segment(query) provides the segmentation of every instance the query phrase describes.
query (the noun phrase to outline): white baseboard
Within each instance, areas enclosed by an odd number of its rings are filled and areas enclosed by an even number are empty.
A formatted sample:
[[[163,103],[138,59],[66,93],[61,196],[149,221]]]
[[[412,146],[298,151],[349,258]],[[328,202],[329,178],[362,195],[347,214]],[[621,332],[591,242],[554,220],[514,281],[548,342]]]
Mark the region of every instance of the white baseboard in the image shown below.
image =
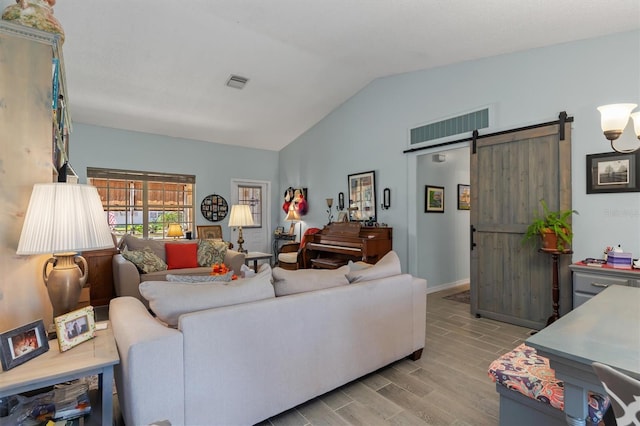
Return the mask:
[[[470,281],[468,277],[465,279],[456,281],[451,283],[447,283],[432,287],[427,287],[427,294],[428,294],[448,289],[459,287],[461,287],[461,291],[463,287],[468,286]]]

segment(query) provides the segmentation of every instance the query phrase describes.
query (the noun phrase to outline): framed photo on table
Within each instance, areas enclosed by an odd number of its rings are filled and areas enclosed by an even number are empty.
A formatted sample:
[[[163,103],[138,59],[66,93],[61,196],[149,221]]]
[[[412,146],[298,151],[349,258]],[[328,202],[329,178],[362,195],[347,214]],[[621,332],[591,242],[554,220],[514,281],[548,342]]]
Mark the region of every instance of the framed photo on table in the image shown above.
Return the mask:
[[[440,213],[444,213],[445,200],[444,199],[444,187],[439,186],[435,186],[425,185],[425,213],[433,212]]]
[[[55,323],[58,341],[61,353],[68,350],[94,337],[95,335],[95,321],[94,310],[92,306],[79,309],[55,318]]]
[[[633,153],[619,153],[615,152],[595,154],[586,155],[587,163],[587,194],[600,193],[640,192],[640,150]]]
[[[43,320],[38,320],[33,322],[0,334],[0,360],[3,370],[8,370],[17,366],[40,355],[49,350],[49,345],[44,326]]]

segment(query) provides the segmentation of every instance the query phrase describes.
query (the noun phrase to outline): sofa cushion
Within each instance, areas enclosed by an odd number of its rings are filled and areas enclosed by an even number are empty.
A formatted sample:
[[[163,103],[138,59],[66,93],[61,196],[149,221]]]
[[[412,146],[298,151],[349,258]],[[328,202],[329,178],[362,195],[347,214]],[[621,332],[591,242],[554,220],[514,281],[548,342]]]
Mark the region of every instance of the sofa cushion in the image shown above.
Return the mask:
[[[141,250],[130,250],[124,249],[121,254],[126,259],[134,263],[140,272],[144,274],[167,270],[167,266],[165,262],[157,256],[155,254],[149,247],[146,247]]]
[[[221,264],[223,263],[227,252],[228,244],[220,240],[203,239],[198,241],[197,257],[198,265],[201,266],[211,266],[216,263]]]
[[[126,234],[123,238],[124,244],[128,250],[142,250],[146,247],[150,248],[150,249],[154,254],[165,262],[166,262],[165,246],[165,241],[159,240],[138,238],[130,234]]]
[[[346,276],[350,283],[354,283],[371,280],[385,278],[387,277],[401,274],[401,268],[400,261],[397,255],[394,251],[390,251],[374,265],[368,268],[357,270],[350,270]]]
[[[182,275],[166,274],[166,280],[170,282],[196,283],[211,282],[228,282],[232,281],[233,272],[229,272],[221,275]]]
[[[349,271],[349,267],[346,265],[334,270],[326,269],[311,269],[287,270],[277,267],[273,269],[274,286],[276,296],[280,296],[324,289],[333,287],[346,285],[349,283],[345,276]]]
[[[271,284],[271,268],[266,265],[254,278],[241,279],[227,283],[182,283],[162,281],[146,281],[141,283],[139,287],[141,295],[149,301],[149,306],[159,319],[171,326],[177,326],[180,315],[187,313],[213,308],[250,302],[274,297],[274,290]]]
[[[166,243],[165,246],[166,258],[166,262],[169,269],[194,268],[199,266],[197,254],[198,248],[198,243]]]

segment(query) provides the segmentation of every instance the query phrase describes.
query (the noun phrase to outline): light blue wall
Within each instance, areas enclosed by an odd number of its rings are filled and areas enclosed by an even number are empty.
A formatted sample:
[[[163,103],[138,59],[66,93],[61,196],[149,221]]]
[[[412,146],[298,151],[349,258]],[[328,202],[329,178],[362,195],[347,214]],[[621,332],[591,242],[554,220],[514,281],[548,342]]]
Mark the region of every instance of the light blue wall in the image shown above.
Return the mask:
[[[278,184],[278,152],[261,150],[148,134],[75,123],[71,137],[70,160],[82,183],[86,182],[86,167],[93,167],[191,174],[196,175],[196,225],[213,224],[202,217],[199,211],[200,203],[205,196],[214,193],[221,195],[230,203],[231,179],[236,178],[267,181],[272,182],[277,194]],[[222,224],[225,238],[229,238],[228,217],[216,224]],[[277,215],[277,205],[273,205],[271,216]]]
[[[375,169],[379,197],[382,188],[390,187],[392,191],[392,208],[379,213],[379,220],[394,226],[394,248],[399,254],[405,271],[417,268],[408,264],[410,241],[420,241],[418,265],[432,288],[456,281],[463,272],[445,275],[428,272],[443,268],[468,269],[468,265],[448,264],[429,256],[424,244],[451,252],[458,241],[447,238],[430,239],[429,227],[438,227],[436,221],[416,231],[427,235],[409,235],[408,215],[409,197],[420,197],[420,182],[409,182],[407,168],[417,157],[401,153],[408,145],[408,131],[411,127],[488,105],[494,109],[495,119],[492,130],[507,129],[557,119],[558,113],[563,110],[573,117],[572,162],[573,207],[581,213],[574,218],[574,260],[599,256],[605,245],[620,244],[635,257],[640,256],[640,193],[586,195],[586,155],[612,151],[601,132],[596,107],[603,104],[640,101],[640,32],[635,31],[605,37],[527,51],[375,80],[280,152],[280,187],[298,184],[309,187],[309,205],[324,204],[324,198],[346,190],[347,174]],[[325,209],[312,208],[304,220],[313,225],[326,223]],[[417,188],[417,193],[408,194],[409,186]],[[429,168],[434,166],[426,162],[423,167]]]

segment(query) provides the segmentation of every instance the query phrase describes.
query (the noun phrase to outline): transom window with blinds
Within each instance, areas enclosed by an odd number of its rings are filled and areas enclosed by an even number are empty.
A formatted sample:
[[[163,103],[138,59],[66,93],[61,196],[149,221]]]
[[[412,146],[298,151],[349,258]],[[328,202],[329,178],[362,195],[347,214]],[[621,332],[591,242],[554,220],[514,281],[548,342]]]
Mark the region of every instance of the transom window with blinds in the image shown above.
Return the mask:
[[[96,187],[101,198],[111,229],[116,235],[133,234],[146,238],[162,239],[166,237],[169,224],[177,223],[182,226],[183,231],[194,230],[194,207],[195,175],[189,175],[95,168],[87,168],[88,183]]]

